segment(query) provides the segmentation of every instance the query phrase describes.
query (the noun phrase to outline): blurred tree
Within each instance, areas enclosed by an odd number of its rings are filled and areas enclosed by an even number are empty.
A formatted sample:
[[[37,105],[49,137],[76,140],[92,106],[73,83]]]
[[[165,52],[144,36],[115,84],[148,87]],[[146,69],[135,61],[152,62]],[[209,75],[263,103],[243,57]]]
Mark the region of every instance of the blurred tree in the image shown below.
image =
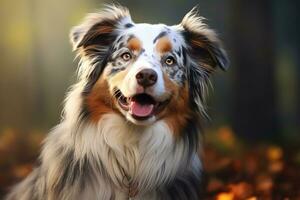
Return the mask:
[[[276,137],[279,127],[277,118],[277,114],[275,96],[274,71],[275,73],[274,52],[274,46],[272,20],[272,10],[271,1],[262,1],[258,0],[250,1],[246,1],[232,0],[232,37],[234,57],[235,73],[235,85],[233,117],[233,124],[235,131],[239,134],[244,136],[249,139],[265,138]]]
[[[21,1],[16,4],[7,0],[5,1],[0,1],[0,23],[1,27],[0,40],[0,76],[1,74],[0,83],[0,103],[1,107],[0,116],[0,129],[12,126],[19,127],[27,127],[27,124],[32,124],[32,119],[28,117],[28,113],[31,113],[33,104],[31,102],[33,94],[32,91],[32,87],[33,79],[31,62],[32,58],[32,52],[30,51],[31,33],[29,26],[30,22],[28,19],[29,12],[26,1]],[[12,16],[12,9],[14,13]]]
[[[290,44],[292,45],[294,53],[293,55],[295,59],[295,64],[297,75],[297,101],[295,102],[298,102],[296,106],[297,106],[296,118],[297,128],[297,133],[300,129],[300,36],[300,29],[299,22],[300,17],[300,13],[298,9],[300,8],[300,1],[296,0],[293,0],[291,4],[290,3],[291,10],[289,20],[291,32],[291,37]]]

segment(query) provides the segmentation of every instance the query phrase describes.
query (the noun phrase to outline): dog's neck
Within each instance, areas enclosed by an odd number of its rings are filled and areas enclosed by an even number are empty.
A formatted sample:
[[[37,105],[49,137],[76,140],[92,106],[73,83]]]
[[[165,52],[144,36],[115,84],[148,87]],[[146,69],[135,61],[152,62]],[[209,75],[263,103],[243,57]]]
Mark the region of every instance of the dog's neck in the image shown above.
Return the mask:
[[[172,179],[187,163],[189,159],[188,151],[184,147],[183,141],[175,141],[171,131],[164,121],[159,121],[149,126],[135,126],[126,121],[123,117],[117,114],[106,114],[101,119],[98,124],[87,123],[81,126],[76,135],[76,149],[75,154],[78,154],[78,157],[93,156],[93,160],[98,159],[101,163],[114,184],[120,188],[124,188],[124,175],[131,185],[137,185],[137,190],[150,190],[159,185],[164,184]]]

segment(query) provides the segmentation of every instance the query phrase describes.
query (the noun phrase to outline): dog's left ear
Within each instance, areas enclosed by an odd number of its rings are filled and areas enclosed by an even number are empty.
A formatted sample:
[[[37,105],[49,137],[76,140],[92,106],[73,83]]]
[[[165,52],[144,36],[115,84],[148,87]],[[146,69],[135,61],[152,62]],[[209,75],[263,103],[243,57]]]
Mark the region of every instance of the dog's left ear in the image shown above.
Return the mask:
[[[197,12],[197,8],[195,7],[189,12],[185,15],[182,21],[179,25],[182,34],[186,42],[188,51],[192,58],[198,65],[202,67],[209,72],[213,71],[218,67],[225,71],[228,67],[229,63],[227,55],[225,51],[222,47],[220,40],[217,37],[215,32],[211,29],[209,29],[207,25],[203,22],[203,18],[199,16]]]

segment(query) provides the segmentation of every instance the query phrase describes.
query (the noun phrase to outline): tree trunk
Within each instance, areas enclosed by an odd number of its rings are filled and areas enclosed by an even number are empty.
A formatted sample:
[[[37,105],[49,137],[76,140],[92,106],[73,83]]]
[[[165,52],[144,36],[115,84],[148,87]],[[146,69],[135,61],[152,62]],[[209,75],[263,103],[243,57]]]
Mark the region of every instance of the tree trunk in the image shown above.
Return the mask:
[[[235,56],[233,59],[233,64],[235,72],[234,93],[233,125],[237,134],[244,136],[248,139],[262,139],[276,136],[278,132],[278,126],[277,113],[276,109],[274,76],[275,68],[274,61],[273,30],[272,23],[271,2],[257,0],[244,2],[237,0],[232,0],[233,10],[232,9],[233,16],[232,20],[233,24],[232,29],[232,42],[233,52]]]

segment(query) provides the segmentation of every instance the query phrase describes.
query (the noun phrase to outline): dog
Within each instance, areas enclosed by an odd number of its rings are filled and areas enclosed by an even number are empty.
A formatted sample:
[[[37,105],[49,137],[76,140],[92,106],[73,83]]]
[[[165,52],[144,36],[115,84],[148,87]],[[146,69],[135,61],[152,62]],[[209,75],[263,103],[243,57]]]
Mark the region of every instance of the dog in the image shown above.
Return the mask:
[[[72,86],[66,98],[61,122],[50,133],[43,143],[43,148],[37,165],[28,177],[13,188],[6,198],[8,200],[124,200],[128,199],[143,200],[195,200],[200,198],[200,192],[202,167],[199,155],[201,131],[200,121],[205,115],[205,98],[210,75],[219,68],[226,70],[228,66],[228,58],[216,33],[205,24],[195,8],[186,14],[180,24],[171,26],[160,24],[134,23],[127,8],[120,5],[108,5],[99,12],[88,15],[81,24],[71,30],[70,37],[73,48],[80,60],[78,70],[78,82]]]

